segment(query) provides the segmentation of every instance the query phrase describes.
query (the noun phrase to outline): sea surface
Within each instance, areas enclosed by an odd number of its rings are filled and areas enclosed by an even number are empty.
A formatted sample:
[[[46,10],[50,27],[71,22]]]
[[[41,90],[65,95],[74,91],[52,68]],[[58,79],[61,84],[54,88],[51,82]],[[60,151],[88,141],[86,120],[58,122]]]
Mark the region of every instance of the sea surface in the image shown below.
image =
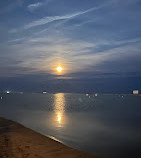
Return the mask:
[[[98,97],[92,94],[88,95],[82,94],[69,94],[65,93],[49,94],[16,94],[12,93],[8,94],[0,93],[0,117],[4,117],[18,122],[36,131],[59,141],[69,146],[80,150],[88,153],[100,156],[104,158],[137,158],[141,157],[141,96],[125,95],[98,94]]]

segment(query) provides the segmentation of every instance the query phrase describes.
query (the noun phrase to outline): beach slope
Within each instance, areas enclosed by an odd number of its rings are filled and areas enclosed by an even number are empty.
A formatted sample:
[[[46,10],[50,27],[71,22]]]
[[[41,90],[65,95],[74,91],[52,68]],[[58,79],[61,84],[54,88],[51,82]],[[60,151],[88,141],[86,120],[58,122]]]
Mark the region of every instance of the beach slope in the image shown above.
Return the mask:
[[[13,121],[7,120],[3,118],[0,118],[0,158],[98,158],[95,156],[90,156],[81,152],[77,150],[66,146],[58,142],[40,134]]]

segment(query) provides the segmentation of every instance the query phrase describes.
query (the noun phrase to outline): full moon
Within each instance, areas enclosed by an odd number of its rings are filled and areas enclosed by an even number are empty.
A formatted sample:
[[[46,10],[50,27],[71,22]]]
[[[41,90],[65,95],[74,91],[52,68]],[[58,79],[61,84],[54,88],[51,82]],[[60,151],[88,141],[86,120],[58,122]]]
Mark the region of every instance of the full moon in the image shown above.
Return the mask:
[[[57,71],[60,72],[62,71],[62,67],[58,66],[60,67],[57,67]]]

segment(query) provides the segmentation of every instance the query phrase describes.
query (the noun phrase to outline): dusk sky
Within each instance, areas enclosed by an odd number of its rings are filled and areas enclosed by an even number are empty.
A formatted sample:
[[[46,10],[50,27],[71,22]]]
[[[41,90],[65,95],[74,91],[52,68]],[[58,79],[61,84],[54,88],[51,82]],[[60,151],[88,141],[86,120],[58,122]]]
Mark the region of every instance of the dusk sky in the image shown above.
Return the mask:
[[[141,0],[1,0],[0,3],[0,91],[7,90],[18,91],[37,91],[35,92],[46,90],[50,92],[99,92],[103,93],[108,92],[126,92],[126,93],[130,92],[134,89],[141,89]],[[60,65],[64,70],[60,73],[55,70]]]

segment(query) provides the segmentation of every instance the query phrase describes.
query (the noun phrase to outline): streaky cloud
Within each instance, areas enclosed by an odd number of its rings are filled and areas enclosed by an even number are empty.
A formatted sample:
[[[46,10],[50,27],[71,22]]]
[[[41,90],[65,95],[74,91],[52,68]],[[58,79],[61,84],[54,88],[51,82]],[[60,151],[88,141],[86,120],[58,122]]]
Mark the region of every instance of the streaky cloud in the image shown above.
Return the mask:
[[[37,3],[31,4],[27,6],[28,10],[31,11],[32,11],[38,8],[43,5],[41,2],[39,2]]]
[[[101,8],[101,6],[97,7],[94,7],[84,11],[81,11],[76,13],[60,16],[55,16],[45,17],[39,20],[34,21],[24,26],[24,29],[30,29],[30,28],[38,26],[47,24],[58,20],[62,20],[74,18],[81,15],[91,12],[97,10]]]

